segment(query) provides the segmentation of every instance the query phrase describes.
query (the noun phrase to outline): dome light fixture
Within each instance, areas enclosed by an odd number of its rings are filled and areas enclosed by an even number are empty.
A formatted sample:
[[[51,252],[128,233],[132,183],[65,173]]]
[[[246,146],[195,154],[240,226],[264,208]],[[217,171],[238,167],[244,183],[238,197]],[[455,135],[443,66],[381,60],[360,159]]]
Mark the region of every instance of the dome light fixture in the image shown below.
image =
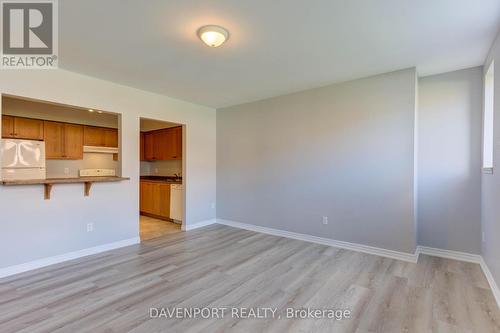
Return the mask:
[[[197,34],[200,39],[207,45],[211,47],[218,47],[222,45],[229,37],[229,32],[224,28],[219,26],[213,25],[208,25],[202,27],[198,29]]]

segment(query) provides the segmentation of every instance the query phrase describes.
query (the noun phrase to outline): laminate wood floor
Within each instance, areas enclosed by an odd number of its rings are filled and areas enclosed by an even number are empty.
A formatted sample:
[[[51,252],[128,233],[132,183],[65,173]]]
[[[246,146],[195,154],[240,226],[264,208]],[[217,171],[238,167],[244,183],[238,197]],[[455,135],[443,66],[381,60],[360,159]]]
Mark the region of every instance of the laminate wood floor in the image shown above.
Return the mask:
[[[216,225],[191,231],[172,234],[136,245],[103,253],[6,278],[0,280],[0,332],[305,332],[500,332],[500,313],[486,280],[478,265],[426,256],[421,256],[418,265],[336,248]],[[277,308],[279,313],[289,308],[350,309],[352,318],[339,321],[328,319],[238,319],[228,315],[221,319],[150,319],[149,314],[150,308],[197,307],[224,307],[240,308],[261,307]]]

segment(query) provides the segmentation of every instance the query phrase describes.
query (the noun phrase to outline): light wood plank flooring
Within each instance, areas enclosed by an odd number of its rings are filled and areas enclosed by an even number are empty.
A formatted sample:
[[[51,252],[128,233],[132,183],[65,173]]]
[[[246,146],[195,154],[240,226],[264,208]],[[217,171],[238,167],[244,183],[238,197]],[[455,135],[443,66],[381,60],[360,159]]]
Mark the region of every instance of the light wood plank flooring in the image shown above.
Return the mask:
[[[172,234],[136,245],[25,273],[0,280],[0,332],[296,332],[500,332],[500,314],[486,280],[478,265],[426,256],[421,256],[418,265],[355,252],[237,229],[225,226],[214,225],[192,231]],[[344,321],[303,319],[238,319],[227,316],[223,319],[149,319],[149,307],[205,307],[277,307],[279,312],[287,308],[343,308],[352,310],[352,318]]]
[[[150,217],[141,215],[140,218],[140,238],[142,241],[149,240],[170,234],[174,233],[181,232],[181,225],[179,224]]]

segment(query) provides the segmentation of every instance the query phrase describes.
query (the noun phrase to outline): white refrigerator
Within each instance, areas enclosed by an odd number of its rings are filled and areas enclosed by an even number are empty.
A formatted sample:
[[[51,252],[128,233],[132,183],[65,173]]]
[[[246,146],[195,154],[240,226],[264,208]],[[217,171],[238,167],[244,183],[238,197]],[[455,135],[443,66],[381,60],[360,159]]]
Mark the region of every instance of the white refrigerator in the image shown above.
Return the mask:
[[[2,170],[1,174],[3,180],[17,180],[40,179],[46,179],[46,171],[45,142],[39,141],[12,139],[1,139],[0,151],[2,163]]]

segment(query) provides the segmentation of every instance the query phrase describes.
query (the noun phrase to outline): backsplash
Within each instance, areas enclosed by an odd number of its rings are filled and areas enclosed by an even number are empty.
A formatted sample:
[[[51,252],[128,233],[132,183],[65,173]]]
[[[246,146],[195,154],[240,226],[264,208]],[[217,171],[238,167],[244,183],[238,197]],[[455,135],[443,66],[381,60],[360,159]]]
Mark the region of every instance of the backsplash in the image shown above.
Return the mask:
[[[172,176],[177,173],[178,175],[182,174],[182,161],[178,160],[173,160],[171,161],[155,161],[153,162],[141,161],[140,166],[140,175],[143,176],[153,175],[162,176]]]
[[[84,153],[83,160],[46,160],[46,170],[47,178],[60,178],[79,177],[79,169],[93,169],[97,168],[102,169],[114,169],[118,172],[119,163],[113,160],[113,154],[89,153]]]

